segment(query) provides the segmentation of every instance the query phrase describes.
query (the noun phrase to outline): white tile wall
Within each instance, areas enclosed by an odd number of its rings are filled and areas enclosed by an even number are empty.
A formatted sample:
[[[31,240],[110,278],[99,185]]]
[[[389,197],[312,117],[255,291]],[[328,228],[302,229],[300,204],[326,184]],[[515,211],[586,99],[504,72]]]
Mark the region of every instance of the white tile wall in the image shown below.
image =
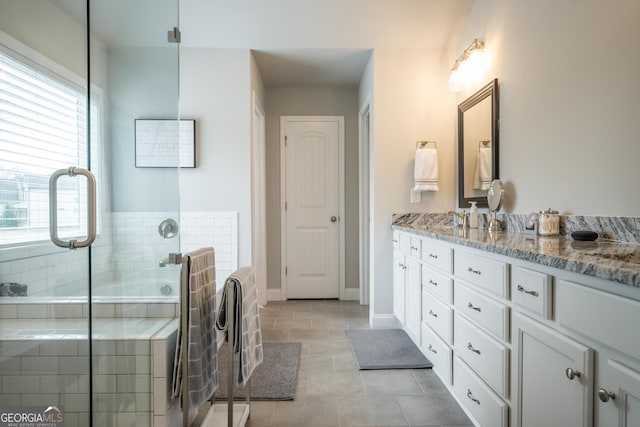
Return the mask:
[[[159,325],[143,339],[114,339],[107,337],[93,342],[94,387],[96,419],[99,425],[107,425],[115,427],[151,427],[171,424],[167,423],[168,417],[179,410],[179,403],[168,396],[171,379],[177,331],[177,320],[162,322],[150,320],[145,322]],[[64,407],[66,427],[86,427],[88,418],[88,360],[86,356],[86,340],[67,339],[63,340],[41,339],[29,339],[25,336],[21,339],[0,341],[0,406],[17,405],[43,405],[58,404]],[[125,327],[131,322],[136,329],[138,320],[132,319],[120,323]],[[113,322],[108,319],[100,322]]]
[[[222,286],[226,277],[238,267],[238,212],[197,212],[120,212],[103,214],[103,232],[94,243],[91,263],[92,271],[97,291],[101,281],[134,283],[143,279],[147,283],[153,283],[153,289],[143,295],[159,295],[159,283],[178,283],[178,267],[159,268],[159,262],[172,252],[186,252],[210,245],[216,250],[216,282],[218,287]],[[88,260],[88,251],[71,251],[55,247],[50,242],[35,245],[0,249],[0,282],[14,282],[28,284],[30,296],[40,297],[87,296]],[[157,231],[159,223],[166,218],[172,218],[179,222],[180,228],[179,236],[171,239],[163,239]],[[178,295],[176,286],[173,295]]]

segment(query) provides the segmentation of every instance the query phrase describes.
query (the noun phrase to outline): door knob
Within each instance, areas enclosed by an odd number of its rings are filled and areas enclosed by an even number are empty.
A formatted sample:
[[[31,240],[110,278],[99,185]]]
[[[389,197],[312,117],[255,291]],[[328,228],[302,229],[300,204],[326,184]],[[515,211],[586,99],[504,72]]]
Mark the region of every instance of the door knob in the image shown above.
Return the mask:
[[[565,372],[566,375],[569,380],[572,380],[576,378],[576,377],[580,378],[581,377],[581,373],[578,371],[571,368],[567,368]]]
[[[615,393],[609,391],[603,388],[602,388],[598,390],[598,395],[599,399],[603,402],[606,402],[610,400],[608,399],[615,399]]]
[[[337,217],[335,216],[331,216],[330,220],[332,221],[330,222],[335,222],[337,221]]]

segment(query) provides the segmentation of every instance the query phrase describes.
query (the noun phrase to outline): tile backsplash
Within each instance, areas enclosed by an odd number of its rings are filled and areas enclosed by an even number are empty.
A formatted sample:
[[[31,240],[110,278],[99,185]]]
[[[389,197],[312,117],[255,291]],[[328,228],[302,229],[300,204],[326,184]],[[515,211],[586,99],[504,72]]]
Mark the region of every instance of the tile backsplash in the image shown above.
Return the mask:
[[[216,254],[216,285],[221,288],[226,277],[238,267],[238,212],[216,212],[204,211],[200,212],[125,212],[103,213],[98,237],[92,247],[91,270],[94,288],[99,296],[102,288],[111,289],[109,297],[126,294],[113,288],[114,284],[127,283],[127,287],[136,283],[152,283],[153,289],[140,291],[146,296],[162,296],[158,284],[177,283],[179,279],[179,266],[159,267],[160,262],[173,252],[186,252],[206,246],[214,247]],[[89,267],[88,250],[72,251],[55,247],[49,243],[0,248],[0,283],[15,283],[27,285],[29,297],[48,297],[86,296]],[[173,218],[179,223],[180,229],[177,238],[164,239],[157,230],[160,222],[167,218]],[[17,297],[0,297],[4,300]]]

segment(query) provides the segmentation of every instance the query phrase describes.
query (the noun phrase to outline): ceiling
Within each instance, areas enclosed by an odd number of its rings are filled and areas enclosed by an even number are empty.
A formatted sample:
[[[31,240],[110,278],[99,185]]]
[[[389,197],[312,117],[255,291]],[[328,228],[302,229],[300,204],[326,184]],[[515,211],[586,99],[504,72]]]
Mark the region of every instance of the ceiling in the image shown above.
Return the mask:
[[[179,0],[179,24],[182,35],[181,47],[252,49],[266,87],[297,86],[357,86],[374,48],[391,48],[456,49],[475,0],[234,0]],[[166,45],[166,31],[176,25],[177,2],[152,0],[91,0],[91,14],[96,17],[91,23],[92,31],[109,45],[159,46]],[[51,0],[82,22],[84,10],[77,11],[81,0]]]

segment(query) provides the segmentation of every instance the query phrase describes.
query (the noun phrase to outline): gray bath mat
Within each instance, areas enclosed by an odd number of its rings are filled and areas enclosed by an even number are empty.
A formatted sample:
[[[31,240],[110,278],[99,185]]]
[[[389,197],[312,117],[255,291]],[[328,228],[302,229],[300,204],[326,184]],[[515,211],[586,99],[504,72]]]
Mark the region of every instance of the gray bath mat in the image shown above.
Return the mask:
[[[263,346],[263,362],[254,371],[251,377],[251,399],[268,401],[293,400],[295,395],[297,376],[301,347],[301,343],[287,342],[278,342],[264,341]],[[225,342],[218,354],[218,376],[219,386],[215,394],[215,400],[227,400],[227,346]],[[234,390],[234,400],[245,400],[245,388],[236,386]],[[237,374],[237,356],[233,366]]]
[[[404,330],[400,329],[348,329],[347,333],[359,370],[372,369],[394,369],[417,368],[431,368],[432,364],[421,352]]]

